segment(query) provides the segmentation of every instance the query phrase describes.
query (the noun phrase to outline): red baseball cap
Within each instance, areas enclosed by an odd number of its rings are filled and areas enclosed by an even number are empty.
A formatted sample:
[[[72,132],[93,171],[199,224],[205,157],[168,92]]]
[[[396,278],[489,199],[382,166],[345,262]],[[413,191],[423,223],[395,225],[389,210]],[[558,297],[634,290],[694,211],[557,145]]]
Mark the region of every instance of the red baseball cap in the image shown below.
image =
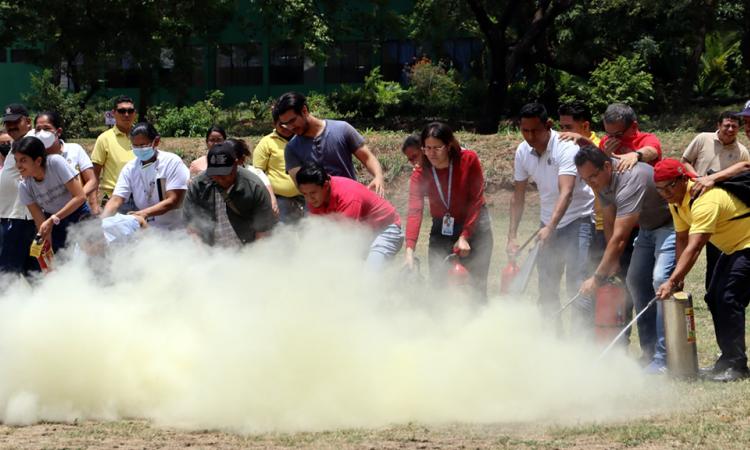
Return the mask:
[[[682,176],[686,176],[692,179],[696,178],[697,175],[687,170],[687,169],[678,159],[668,158],[662,160],[655,165],[654,170],[654,181],[656,182],[674,179]]]

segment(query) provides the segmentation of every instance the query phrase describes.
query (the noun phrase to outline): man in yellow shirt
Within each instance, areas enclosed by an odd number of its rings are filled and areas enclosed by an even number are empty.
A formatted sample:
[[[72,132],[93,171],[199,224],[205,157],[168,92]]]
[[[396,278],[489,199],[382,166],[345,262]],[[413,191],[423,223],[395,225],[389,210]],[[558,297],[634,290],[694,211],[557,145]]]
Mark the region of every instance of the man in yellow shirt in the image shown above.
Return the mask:
[[[124,166],[135,157],[131,149],[131,144],[129,134],[136,118],[136,112],[133,100],[125,96],[120,96],[114,102],[113,114],[115,118],[115,126],[104,132],[97,138],[91,158],[96,176],[100,180],[99,185],[100,194],[107,198],[111,197],[121,171]]]
[[[716,264],[706,297],[706,302],[713,319],[716,339],[722,353],[712,368],[705,371],[712,381],[734,381],[750,376],[747,364],[745,337],[745,310],[750,299],[750,208],[734,195],[721,188],[715,188],[705,191],[696,199],[692,198],[691,191],[694,186],[695,175],[687,170],[682,163],[674,159],[666,159],[655,165],[654,176],[656,188],[664,199],[669,203],[676,233],[676,247],[677,265],[670,278],[659,287],[656,294],[661,299],[667,299],[673,291],[681,288],[688,273],[695,263],[703,247],[710,241],[722,252]],[[721,181],[726,173],[735,170],[733,166],[711,179]]]
[[[283,223],[293,223],[299,220],[304,214],[305,201],[291,177],[287,173],[284,153],[286,145],[294,134],[280,125],[278,112],[273,107],[272,111],[274,130],[260,140],[253,151],[253,166],[263,171],[269,178],[279,209],[279,221]]]

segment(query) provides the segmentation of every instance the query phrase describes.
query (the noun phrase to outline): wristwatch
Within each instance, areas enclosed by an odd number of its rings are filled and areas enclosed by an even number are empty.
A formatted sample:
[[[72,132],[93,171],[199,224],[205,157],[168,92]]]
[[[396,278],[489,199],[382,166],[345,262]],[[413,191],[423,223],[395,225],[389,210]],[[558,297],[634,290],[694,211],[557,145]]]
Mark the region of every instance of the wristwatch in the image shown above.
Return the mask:
[[[61,220],[56,214],[52,214],[50,217],[52,220],[54,225],[59,225]]]
[[[637,160],[638,162],[642,162],[643,160],[643,153],[641,151],[637,151],[635,152],[637,155]]]

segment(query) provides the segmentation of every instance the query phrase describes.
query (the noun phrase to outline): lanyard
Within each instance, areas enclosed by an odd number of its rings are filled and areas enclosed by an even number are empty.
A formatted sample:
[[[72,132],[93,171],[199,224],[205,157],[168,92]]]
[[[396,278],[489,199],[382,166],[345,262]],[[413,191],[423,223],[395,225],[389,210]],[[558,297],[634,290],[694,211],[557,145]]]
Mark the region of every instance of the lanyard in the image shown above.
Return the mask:
[[[448,189],[447,190],[447,202],[443,192],[442,187],[438,178],[436,170],[434,166],[432,166],[432,172],[438,193],[442,202],[445,207],[447,212],[449,210],[451,201],[452,185],[452,181],[453,165],[452,160],[449,165]]]
[[[139,169],[139,175],[143,185],[144,193],[146,195],[148,204],[152,202],[152,197],[156,186],[158,175],[158,159],[144,167],[141,162]],[[151,204],[146,206],[152,206]]]

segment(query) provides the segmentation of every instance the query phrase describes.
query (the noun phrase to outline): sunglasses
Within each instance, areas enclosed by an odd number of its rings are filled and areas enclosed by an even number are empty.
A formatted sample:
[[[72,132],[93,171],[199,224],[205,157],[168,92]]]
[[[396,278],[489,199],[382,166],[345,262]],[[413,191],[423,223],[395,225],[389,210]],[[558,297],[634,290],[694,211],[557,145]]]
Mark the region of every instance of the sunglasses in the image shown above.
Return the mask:
[[[116,112],[120,114],[131,114],[135,113],[135,108],[119,108],[115,110],[117,111]]]

